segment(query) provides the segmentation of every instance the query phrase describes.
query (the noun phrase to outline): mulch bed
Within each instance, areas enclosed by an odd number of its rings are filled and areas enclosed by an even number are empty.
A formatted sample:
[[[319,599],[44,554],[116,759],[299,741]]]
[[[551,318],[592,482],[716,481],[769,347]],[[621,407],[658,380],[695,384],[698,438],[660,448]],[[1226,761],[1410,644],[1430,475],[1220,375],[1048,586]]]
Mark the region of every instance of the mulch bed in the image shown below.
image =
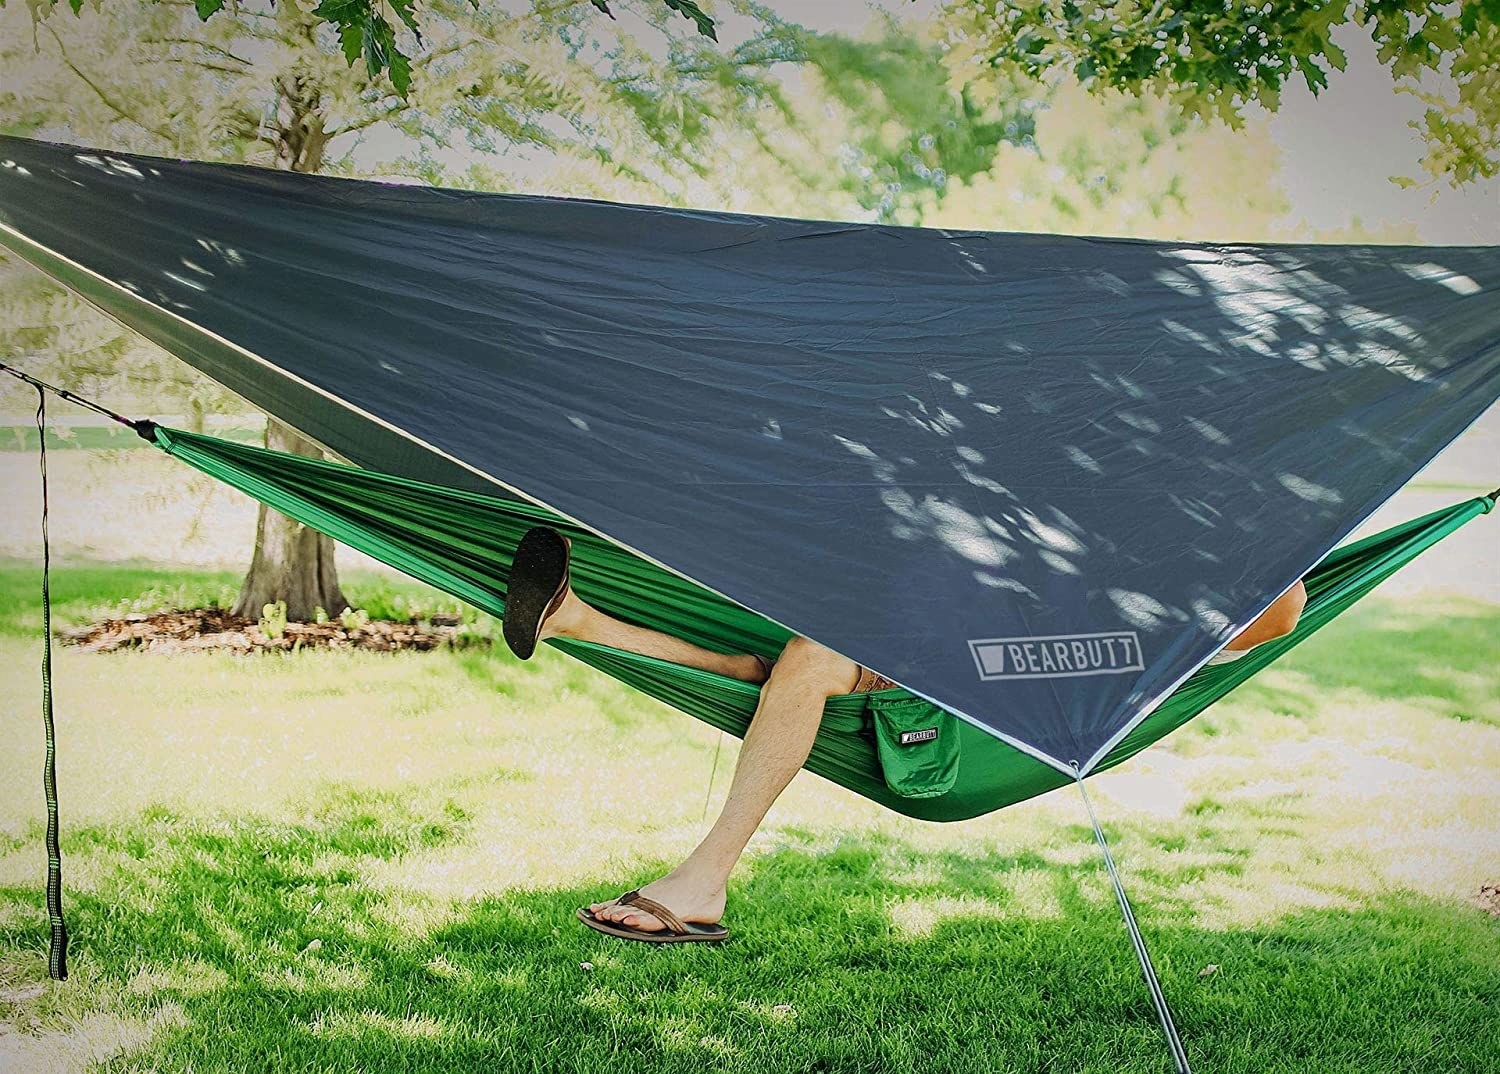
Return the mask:
[[[267,637],[255,619],[232,615],[225,610],[209,608],[134,615],[105,620],[58,632],[59,640],[91,653],[128,649],[162,653],[215,650],[243,653],[295,650],[301,648],[352,649],[387,652],[404,650],[427,651],[454,643],[461,625],[459,617],[438,615],[419,623],[374,620],[348,630],[337,619],[324,623],[288,622],[279,637]]]
[[[1500,917],[1500,883],[1490,883],[1482,885],[1475,899],[1477,905],[1488,912],[1492,916]]]

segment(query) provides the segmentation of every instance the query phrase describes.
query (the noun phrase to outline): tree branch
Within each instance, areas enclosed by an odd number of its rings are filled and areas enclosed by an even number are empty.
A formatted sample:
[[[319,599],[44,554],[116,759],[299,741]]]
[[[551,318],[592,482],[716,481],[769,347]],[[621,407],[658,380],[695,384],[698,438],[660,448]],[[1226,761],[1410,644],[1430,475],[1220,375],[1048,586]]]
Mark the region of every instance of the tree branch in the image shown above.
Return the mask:
[[[80,69],[75,65],[68,55],[61,39],[50,25],[44,26],[58,47],[61,58],[70,71],[92,91],[102,103],[122,119],[161,139],[171,145],[176,145],[176,139],[167,131],[149,124],[132,114],[108,95]]]
[[[342,126],[327,133],[330,139],[363,130],[382,122],[386,121],[410,110],[410,106],[405,102],[401,102],[377,113],[369,115],[364,118]]]
[[[234,62],[242,64],[248,68],[253,66],[253,62],[224,48],[189,38],[175,37],[142,37],[142,42],[148,44],[180,44],[196,46]]]

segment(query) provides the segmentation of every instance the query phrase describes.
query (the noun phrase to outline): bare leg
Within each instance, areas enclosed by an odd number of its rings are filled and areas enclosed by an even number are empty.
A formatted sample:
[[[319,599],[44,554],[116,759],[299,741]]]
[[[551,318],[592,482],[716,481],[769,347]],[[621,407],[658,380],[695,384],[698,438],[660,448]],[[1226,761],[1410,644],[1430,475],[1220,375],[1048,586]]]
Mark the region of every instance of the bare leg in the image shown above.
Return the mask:
[[[566,637],[598,643],[622,650],[650,656],[757,684],[765,680],[764,668],[755,657],[747,654],[726,655],[709,650],[672,636],[617,620],[582,601],[570,589],[562,605],[542,625],[541,638]]]
[[[800,636],[789,642],[773,669],[743,743],[731,786],[721,813],[707,835],[685,861],[666,876],[640,889],[642,894],[665,905],[686,922],[716,923],[723,914],[728,877],[748,842],[776,800],[806,760],[815,738],[827,697],[853,688],[859,675],[856,663]],[[660,930],[664,925],[648,912],[610,902],[591,905],[596,916],[646,930]]]

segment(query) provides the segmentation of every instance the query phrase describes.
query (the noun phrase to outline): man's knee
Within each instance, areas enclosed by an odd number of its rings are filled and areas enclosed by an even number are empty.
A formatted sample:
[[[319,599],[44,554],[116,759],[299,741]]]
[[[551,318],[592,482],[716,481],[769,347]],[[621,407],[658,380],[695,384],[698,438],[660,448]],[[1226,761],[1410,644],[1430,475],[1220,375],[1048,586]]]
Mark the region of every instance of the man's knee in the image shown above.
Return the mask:
[[[812,640],[802,636],[794,636],[786,644],[773,670],[773,676],[779,672],[815,681],[829,693],[837,693],[851,688],[858,675],[858,666],[855,662]]]
[[[1299,580],[1271,606],[1258,622],[1265,641],[1281,637],[1291,633],[1297,625],[1307,601],[1307,594],[1303,582]]]

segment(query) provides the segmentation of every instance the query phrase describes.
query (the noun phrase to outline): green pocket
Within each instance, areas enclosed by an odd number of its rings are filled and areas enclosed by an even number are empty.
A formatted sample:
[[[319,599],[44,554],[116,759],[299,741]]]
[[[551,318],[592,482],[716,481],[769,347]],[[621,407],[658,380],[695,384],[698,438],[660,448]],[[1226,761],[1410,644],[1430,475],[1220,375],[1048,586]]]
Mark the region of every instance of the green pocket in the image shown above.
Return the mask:
[[[956,783],[959,764],[959,726],[954,718],[923,699],[908,696],[882,697],[877,694],[868,698],[879,759],[886,784],[894,792],[907,798],[928,798],[946,794]]]

